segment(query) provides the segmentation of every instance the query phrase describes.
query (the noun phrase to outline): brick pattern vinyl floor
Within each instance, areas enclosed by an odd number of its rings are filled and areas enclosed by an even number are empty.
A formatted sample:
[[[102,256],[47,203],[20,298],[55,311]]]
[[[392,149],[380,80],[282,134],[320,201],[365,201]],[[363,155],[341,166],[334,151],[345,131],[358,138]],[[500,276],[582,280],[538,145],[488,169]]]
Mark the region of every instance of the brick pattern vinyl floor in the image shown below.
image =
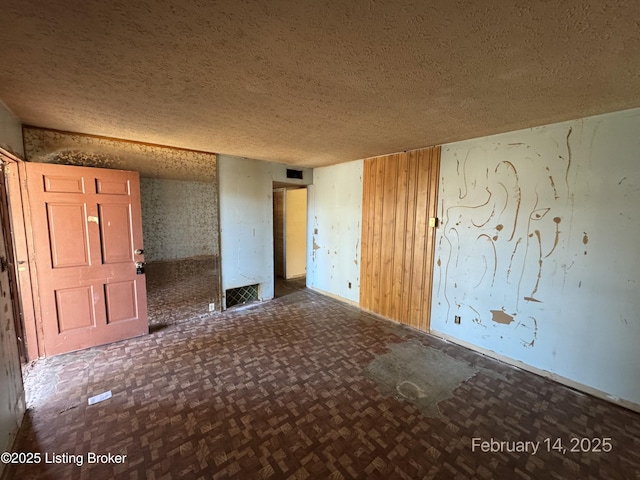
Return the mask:
[[[221,299],[220,294],[220,287],[219,264],[217,257],[207,256],[176,260],[148,263],[146,267],[146,278],[149,326],[153,329],[157,329],[169,324],[209,315],[209,306],[212,302],[219,311]]]
[[[17,451],[79,455],[84,465],[43,463],[11,466],[8,474],[13,479],[334,479],[640,479],[640,415],[490,359],[460,347],[386,321],[316,293],[295,288],[273,301],[249,308],[172,324],[147,336],[39,361],[27,374],[29,410],[17,441]],[[452,397],[439,402],[440,417],[425,416],[410,400],[382,394],[375,383],[364,375],[368,365],[392,345],[404,342],[418,342],[468,364],[478,372],[457,386]],[[601,439],[611,438],[611,452],[558,452],[541,445],[538,453],[472,451],[472,439],[536,441],[561,439],[566,447],[572,447],[571,438]],[[123,464],[86,464],[88,453],[127,455]],[[111,389],[113,398],[88,407],[88,397]]]

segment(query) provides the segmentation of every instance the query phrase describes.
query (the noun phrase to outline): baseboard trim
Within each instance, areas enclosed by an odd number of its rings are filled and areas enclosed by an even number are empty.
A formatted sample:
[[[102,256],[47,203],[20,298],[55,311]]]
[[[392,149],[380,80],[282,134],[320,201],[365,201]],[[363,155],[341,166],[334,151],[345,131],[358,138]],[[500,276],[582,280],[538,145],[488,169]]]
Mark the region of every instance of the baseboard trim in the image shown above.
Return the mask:
[[[609,394],[605,392],[554,373],[541,369],[535,367],[525,363],[478,346],[439,331],[431,330],[430,335],[434,336],[482,354],[502,362],[548,379],[552,380],[582,393],[588,394],[598,398],[617,405],[640,414],[640,404],[635,403]]]
[[[413,328],[411,329],[417,332],[433,336],[455,344],[502,362],[515,367],[551,380],[568,387],[581,393],[587,394],[640,414],[640,404],[635,403],[625,399],[614,396],[605,392],[554,373],[541,369],[535,367],[525,363],[465,341],[436,330],[431,330],[427,332]],[[323,290],[313,287],[308,287],[310,290],[355,307],[365,312],[373,315],[381,319],[400,325],[403,325],[398,322],[371,311],[362,308],[358,303]]]
[[[360,308],[359,303],[324,290],[314,287],[307,285],[307,288],[318,293],[336,300],[354,307]]]

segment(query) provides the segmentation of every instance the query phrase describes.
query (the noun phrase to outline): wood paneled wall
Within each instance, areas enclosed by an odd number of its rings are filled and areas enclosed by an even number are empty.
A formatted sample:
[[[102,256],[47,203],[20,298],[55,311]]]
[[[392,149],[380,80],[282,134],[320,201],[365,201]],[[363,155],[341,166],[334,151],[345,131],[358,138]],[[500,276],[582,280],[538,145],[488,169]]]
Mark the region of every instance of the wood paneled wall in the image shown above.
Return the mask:
[[[364,163],[362,241],[360,307],[424,331],[428,331],[431,305],[431,292],[434,250],[435,228],[429,226],[429,219],[436,216],[440,153],[440,146],[368,159]]]

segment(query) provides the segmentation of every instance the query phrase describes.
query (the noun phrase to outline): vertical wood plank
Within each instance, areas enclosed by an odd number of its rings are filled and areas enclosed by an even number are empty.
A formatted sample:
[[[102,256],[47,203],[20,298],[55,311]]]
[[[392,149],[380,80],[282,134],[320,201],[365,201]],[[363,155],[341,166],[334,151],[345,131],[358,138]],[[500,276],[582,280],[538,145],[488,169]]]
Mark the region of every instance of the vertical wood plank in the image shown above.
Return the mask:
[[[383,159],[385,166],[384,178],[382,187],[383,191],[383,201],[381,238],[380,291],[379,290],[380,301],[378,313],[386,317],[390,317],[391,307],[391,294],[393,282],[394,242],[395,238],[393,234],[395,228],[397,161],[397,155],[391,155]]]
[[[428,226],[429,218],[436,215],[437,185],[439,166],[439,148],[430,148],[365,160],[363,184],[363,202],[361,284],[360,298],[362,307],[416,328],[428,331],[431,297],[435,230]]]
[[[373,197],[371,192],[373,165],[373,160],[369,159],[364,161],[363,170],[363,185],[361,245],[360,272],[360,303],[363,309],[370,309],[369,293],[371,278],[371,240],[370,235],[373,222],[371,205]]]
[[[383,225],[382,218],[384,199],[384,177],[386,161],[386,157],[377,157],[375,161],[374,211],[373,252],[371,288],[371,309],[376,312],[380,312],[380,282],[381,278],[380,274],[382,251],[381,244],[382,246]]]
[[[412,277],[414,246],[415,222],[416,194],[418,166],[417,151],[412,151],[408,153],[408,174],[407,197],[405,233],[406,248],[403,254],[402,293],[402,298],[399,321],[404,324],[410,324],[410,306],[412,294]]]
[[[421,321],[419,328],[424,331],[430,331],[430,318],[432,302],[432,289],[434,265],[436,228],[428,226],[425,250],[426,257],[424,271],[424,280],[425,290],[423,296],[423,301]],[[429,167],[428,206],[428,218],[436,218],[437,214],[437,200],[439,184],[439,175],[441,152],[440,146],[430,149]]]
[[[412,270],[412,293],[410,305],[410,327],[419,328],[424,290],[425,244],[426,240],[427,218],[428,180],[428,158],[429,152],[424,150],[417,151],[418,157],[417,184],[416,189],[415,223],[414,242],[414,250]]]
[[[403,288],[404,288],[402,281],[404,265],[404,254],[406,247],[406,240],[405,231],[407,215],[408,175],[408,155],[406,152],[398,155],[396,190],[394,239],[394,248],[393,255],[394,259],[392,276],[391,303],[389,317],[397,321],[401,321],[402,299]]]

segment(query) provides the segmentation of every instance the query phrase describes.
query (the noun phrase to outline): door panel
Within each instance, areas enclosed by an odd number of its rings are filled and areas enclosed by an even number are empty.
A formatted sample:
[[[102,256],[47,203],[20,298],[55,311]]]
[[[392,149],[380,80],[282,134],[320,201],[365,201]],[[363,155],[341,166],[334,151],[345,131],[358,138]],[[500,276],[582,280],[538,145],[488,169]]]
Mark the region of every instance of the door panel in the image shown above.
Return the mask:
[[[105,264],[125,262],[133,262],[133,251],[131,225],[132,221],[130,207],[128,204],[116,205],[108,205],[100,204],[98,206],[99,214],[98,218],[101,232],[102,259]]]
[[[106,179],[98,178],[96,180],[96,187],[97,193],[102,194],[125,195],[129,195],[130,189],[130,182],[126,179],[118,179],[110,181]]]
[[[60,176],[44,175],[43,178],[45,191],[53,193],[85,193],[84,184],[84,179],[82,178]]]
[[[105,294],[107,305],[107,323],[113,323],[120,321],[131,320],[137,318],[138,314],[137,308],[136,281],[129,281],[109,284],[105,285]]]
[[[47,203],[47,214],[53,268],[60,268],[84,266],[89,266],[89,249],[86,220],[86,207],[85,203],[75,204],[63,204]]]
[[[66,332],[76,329],[95,326],[95,317],[93,309],[93,287],[91,285],[81,287],[55,290],[56,302],[58,321],[58,329],[60,333]]]
[[[135,262],[144,262],[143,254],[136,255],[135,250],[143,250],[138,173],[134,172],[32,163],[26,163],[25,167],[26,175],[26,189],[31,217],[32,241],[37,277],[37,292],[40,302],[39,320],[41,324],[45,355],[49,356],[124,339],[148,333],[145,275],[137,275]]]

